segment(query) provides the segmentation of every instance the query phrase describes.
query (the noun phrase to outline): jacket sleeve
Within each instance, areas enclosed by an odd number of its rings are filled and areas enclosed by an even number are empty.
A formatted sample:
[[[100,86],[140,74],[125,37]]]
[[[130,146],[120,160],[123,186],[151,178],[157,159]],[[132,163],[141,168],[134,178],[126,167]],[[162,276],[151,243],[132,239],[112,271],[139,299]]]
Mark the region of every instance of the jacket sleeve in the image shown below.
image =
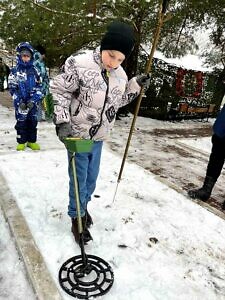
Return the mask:
[[[44,96],[42,92],[42,88],[41,83],[40,75],[37,69],[34,66],[35,74],[35,79],[36,83],[35,87],[33,87],[30,94],[31,100],[32,101],[37,104],[38,103],[42,101],[40,100],[42,100]]]
[[[13,96],[13,94],[18,93],[18,78],[17,78],[15,69],[12,69],[9,75],[8,82],[10,94]]]
[[[18,108],[19,105],[23,100],[22,96],[19,89],[19,81],[17,75],[16,69],[14,67],[9,74],[8,83],[10,93],[12,96],[13,102],[13,106],[14,104],[15,109]]]
[[[225,104],[219,113],[213,126],[213,130],[214,134],[216,134],[218,137],[223,138],[225,137]]]
[[[49,79],[47,70],[44,66],[44,73],[42,79],[42,91],[44,95],[47,95],[49,92]]]
[[[74,92],[78,89],[79,78],[77,69],[77,65],[74,57],[72,55],[66,60],[63,73],[55,77],[53,81],[50,84],[50,92],[53,96],[54,110],[54,124],[69,123],[70,121],[70,108],[72,96]]]
[[[136,81],[136,77],[133,77],[128,81],[125,92],[122,97],[122,99],[120,107],[124,106],[130,103],[131,102],[139,95],[141,88]]]
[[[43,94],[41,91],[41,89],[38,85],[37,87],[35,87],[31,93],[31,101],[32,101],[37,104],[38,103],[42,100],[44,95]]]

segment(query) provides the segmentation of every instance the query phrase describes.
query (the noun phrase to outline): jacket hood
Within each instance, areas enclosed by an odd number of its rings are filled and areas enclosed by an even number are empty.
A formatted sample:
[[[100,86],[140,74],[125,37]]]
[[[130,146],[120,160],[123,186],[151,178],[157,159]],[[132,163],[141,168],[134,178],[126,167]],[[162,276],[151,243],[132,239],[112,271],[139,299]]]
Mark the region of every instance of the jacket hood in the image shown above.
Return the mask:
[[[31,66],[32,64],[33,66],[33,62],[34,50],[30,43],[26,42],[22,42],[19,44],[18,45],[16,49],[17,53],[17,63],[18,65],[26,68]],[[21,51],[24,49],[26,49],[30,51],[31,53],[31,58],[29,62],[23,62],[22,58],[21,57]]]

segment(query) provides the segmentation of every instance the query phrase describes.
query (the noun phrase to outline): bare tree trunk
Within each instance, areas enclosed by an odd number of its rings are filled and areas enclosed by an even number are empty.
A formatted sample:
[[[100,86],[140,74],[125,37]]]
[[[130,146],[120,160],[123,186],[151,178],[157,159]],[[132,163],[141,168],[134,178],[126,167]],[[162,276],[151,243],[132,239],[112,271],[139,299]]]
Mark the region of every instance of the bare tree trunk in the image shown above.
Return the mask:
[[[90,8],[90,10],[93,15],[93,19],[95,19],[97,14],[97,0],[92,0]]]

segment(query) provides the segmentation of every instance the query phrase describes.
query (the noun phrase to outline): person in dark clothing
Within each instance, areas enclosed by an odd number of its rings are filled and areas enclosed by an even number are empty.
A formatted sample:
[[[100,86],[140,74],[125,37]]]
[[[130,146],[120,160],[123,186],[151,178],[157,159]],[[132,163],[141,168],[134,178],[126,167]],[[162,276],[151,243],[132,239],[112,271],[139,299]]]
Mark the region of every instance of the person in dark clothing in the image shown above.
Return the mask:
[[[7,71],[6,66],[3,61],[1,57],[0,59],[0,91],[3,92],[4,90],[4,81],[7,75]]]
[[[121,120],[121,117],[128,117],[129,113],[129,108],[128,110],[129,105],[126,105],[126,106],[119,108],[119,109],[116,115],[116,120]]]
[[[207,168],[206,175],[204,182],[202,187],[198,189],[192,189],[188,191],[188,195],[193,199],[197,198],[203,201],[207,201],[211,195],[214,186],[221,173],[224,164],[225,158],[225,105],[224,105],[217,118],[213,126],[212,144],[212,148]],[[222,205],[222,209],[225,209],[225,200]]]
[[[7,85],[6,89],[8,89],[8,80],[10,73],[10,69],[8,65],[6,64],[5,63],[6,71],[6,81]]]

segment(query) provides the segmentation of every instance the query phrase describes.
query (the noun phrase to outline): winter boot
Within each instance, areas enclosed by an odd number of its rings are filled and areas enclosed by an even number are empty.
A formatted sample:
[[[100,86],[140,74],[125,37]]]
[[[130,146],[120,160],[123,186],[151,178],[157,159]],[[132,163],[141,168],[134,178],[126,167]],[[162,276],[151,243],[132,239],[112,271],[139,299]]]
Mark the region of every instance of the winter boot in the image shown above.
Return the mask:
[[[92,227],[90,226],[93,225],[93,220],[91,216],[88,211],[87,209],[86,211],[86,227],[88,228]]]
[[[189,196],[194,199],[199,199],[203,201],[207,201],[209,198],[211,194],[211,193],[216,181],[211,177],[207,176],[206,177],[204,183],[202,187],[198,189],[189,190],[188,193]]]
[[[80,219],[82,219],[83,233],[83,238],[84,244],[87,244],[90,240],[94,240],[93,239],[89,231],[86,227],[86,216],[85,216]],[[76,243],[80,244],[80,236],[78,228],[78,223],[76,218],[71,218],[72,224],[71,230],[74,236]]]
[[[16,148],[17,151],[24,151],[26,147],[26,144],[18,144]]]
[[[38,143],[34,142],[35,143],[29,142],[27,143],[27,147],[31,148],[31,149],[36,151],[39,150],[40,150],[40,145]]]

